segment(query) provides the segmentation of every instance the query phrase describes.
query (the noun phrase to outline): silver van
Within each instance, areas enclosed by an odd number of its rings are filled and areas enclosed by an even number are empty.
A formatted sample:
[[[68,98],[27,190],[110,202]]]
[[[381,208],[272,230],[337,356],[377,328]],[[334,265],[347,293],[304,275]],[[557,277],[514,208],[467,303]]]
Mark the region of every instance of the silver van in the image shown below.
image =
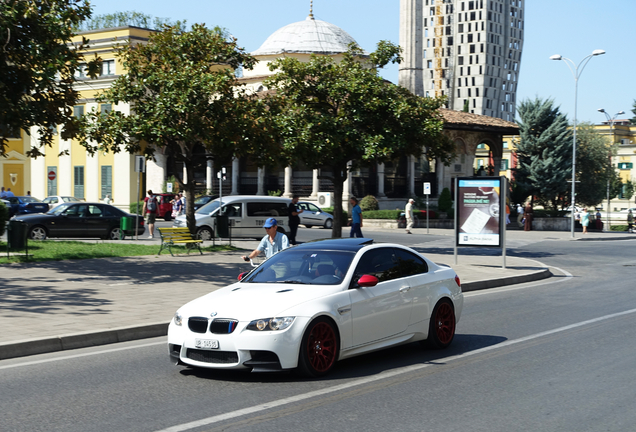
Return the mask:
[[[278,197],[262,196],[245,196],[236,195],[216,199],[206,204],[195,212],[197,236],[203,240],[212,240],[216,230],[216,216],[218,215],[222,199],[222,214],[228,216],[231,229],[231,237],[236,238],[252,238],[260,240],[266,233],[263,226],[267,218],[274,217],[278,223],[278,231],[284,233],[288,230],[288,209],[291,199]],[[174,219],[173,227],[187,227],[185,214]]]

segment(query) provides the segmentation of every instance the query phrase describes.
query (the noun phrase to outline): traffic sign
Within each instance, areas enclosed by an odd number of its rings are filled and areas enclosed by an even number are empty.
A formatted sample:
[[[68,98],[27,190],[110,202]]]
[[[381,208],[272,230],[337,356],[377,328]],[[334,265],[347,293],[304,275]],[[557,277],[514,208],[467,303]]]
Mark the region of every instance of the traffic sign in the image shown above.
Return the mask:
[[[430,195],[431,193],[431,183],[429,182],[424,182],[423,186],[424,190],[424,194],[426,195]]]
[[[48,175],[48,179],[51,181],[55,180],[56,176],[56,175],[55,171],[49,171]]]

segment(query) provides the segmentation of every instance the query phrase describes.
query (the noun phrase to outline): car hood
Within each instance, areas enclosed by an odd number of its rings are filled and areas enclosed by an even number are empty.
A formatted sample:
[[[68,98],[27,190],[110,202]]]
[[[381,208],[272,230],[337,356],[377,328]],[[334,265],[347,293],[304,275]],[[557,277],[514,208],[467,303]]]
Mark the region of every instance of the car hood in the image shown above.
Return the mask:
[[[19,221],[22,221],[28,223],[35,220],[39,220],[48,218],[55,217],[54,215],[49,215],[45,213],[33,213],[29,214],[25,214],[17,215],[12,219]]]
[[[341,291],[340,285],[324,285],[278,284],[266,284],[236,283],[203,296],[188,303],[178,310],[185,319],[192,316],[200,316],[209,317],[214,313],[216,317],[236,319],[240,321],[250,321],[255,319],[279,316],[295,306],[313,300]]]

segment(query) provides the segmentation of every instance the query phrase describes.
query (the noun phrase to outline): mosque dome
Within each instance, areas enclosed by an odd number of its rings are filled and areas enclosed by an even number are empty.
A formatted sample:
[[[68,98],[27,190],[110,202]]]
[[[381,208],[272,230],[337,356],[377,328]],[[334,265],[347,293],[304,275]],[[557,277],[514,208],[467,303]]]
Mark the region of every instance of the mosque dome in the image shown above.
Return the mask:
[[[339,27],[330,23],[315,19],[311,13],[305,20],[290,24],[281,28],[268,37],[259,49],[251,53],[253,56],[264,55],[277,55],[285,53],[294,53],[313,54],[332,55],[346,52],[350,43],[356,43],[356,41],[345,31]]]

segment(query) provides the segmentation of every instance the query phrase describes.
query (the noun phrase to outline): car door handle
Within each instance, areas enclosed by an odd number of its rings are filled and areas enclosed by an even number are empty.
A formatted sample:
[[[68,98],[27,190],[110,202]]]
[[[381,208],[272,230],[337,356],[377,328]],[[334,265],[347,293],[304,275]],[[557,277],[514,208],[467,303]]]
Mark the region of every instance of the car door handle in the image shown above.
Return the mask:
[[[400,292],[404,293],[410,290],[411,287],[409,286],[404,286],[399,289]]]

